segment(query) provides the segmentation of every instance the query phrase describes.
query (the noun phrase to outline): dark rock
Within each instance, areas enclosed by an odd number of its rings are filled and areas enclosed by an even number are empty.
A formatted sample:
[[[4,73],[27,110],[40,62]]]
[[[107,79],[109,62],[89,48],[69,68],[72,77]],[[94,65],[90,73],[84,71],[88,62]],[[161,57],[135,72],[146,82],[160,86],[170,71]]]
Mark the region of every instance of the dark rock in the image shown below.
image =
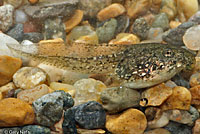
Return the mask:
[[[179,74],[176,75],[171,79],[174,83],[175,82],[176,85],[185,87],[189,89],[190,87],[189,81],[186,80]]]
[[[68,109],[64,112],[64,120],[62,126],[64,134],[77,134],[77,130],[75,122],[75,110],[72,108]]]
[[[131,31],[132,33],[137,35],[139,38],[143,40],[147,38],[149,29],[150,29],[150,27],[144,18],[138,18],[138,20],[137,18],[131,27]]]
[[[44,22],[44,34],[43,32],[44,38],[45,40],[49,39],[62,38],[64,41],[66,37],[66,35],[65,26],[63,22],[62,23],[62,19],[58,17],[59,18],[50,19],[46,19]]]
[[[195,122],[199,117],[200,116],[198,111],[195,107],[191,106],[190,105],[190,110],[188,111],[191,115],[192,117],[192,121]]]
[[[130,19],[129,18],[129,17],[125,15],[120,15],[122,16],[119,16],[116,18],[117,22],[117,26],[115,34],[116,35],[120,33],[122,33],[126,32],[127,27],[128,29]]]
[[[14,97],[15,89],[10,89],[12,90],[9,90],[5,97],[5,98],[9,98]]]
[[[170,121],[168,125],[164,127],[166,129],[172,133],[170,134],[192,134],[192,128],[186,125],[178,123],[171,121]]]
[[[14,97],[17,98],[17,94],[21,91],[23,90],[21,89],[17,89],[16,91],[15,89]]]
[[[43,126],[35,125],[27,125],[29,126],[25,126],[22,128],[22,132],[26,133],[24,132],[28,131],[29,132],[25,134],[51,134],[51,130],[48,128]]]
[[[7,32],[7,36],[8,35],[12,37],[18,41],[21,42],[23,39],[24,34],[23,30],[24,32],[23,25],[24,24],[19,24],[21,23],[17,24]]]
[[[183,36],[188,28],[192,27],[193,26],[197,24],[193,22],[185,22],[183,23],[177,27],[173,29],[171,29],[167,35],[163,35],[163,37],[162,37],[164,41],[170,44],[174,45],[178,45],[180,46],[184,45],[183,40]]]
[[[157,27],[161,27],[164,31],[168,29],[169,27],[169,22],[168,17],[165,13],[161,13],[157,15],[156,16],[153,23],[152,22],[152,27],[155,27],[153,28]]]
[[[67,107],[72,105],[71,99],[69,99],[69,95],[68,95],[64,92],[61,91],[57,92],[59,91],[55,92],[45,95],[33,102],[33,106],[35,110],[36,118],[36,122],[41,125],[46,126],[52,126],[61,119],[63,111],[64,106]],[[71,104],[66,104],[68,102]]]
[[[117,20],[113,18],[111,19],[110,19],[100,24],[99,26],[96,30],[97,35],[99,39],[100,44],[101,43],[104,43],[109,41],[114,38],[117,26]],[[104,26],[101,26],[102,25]]]
[[[43,34],[41,33],[34,32],[30,33],[24,33],[23,41],[24,40],[28,40],[34,42],[32,43],[37,43],[42,40],[44,39]]]
[[[93,101],[90,101],[88,102],[77,106],[75,112],[75,118],[76,122],[80,125],[80,127],[87,129],[91,129],[102,128],[105,126],[106,118],[106,113],[103,108],[102,105],[97,102]]]
[[[196,12],[192,17],[190,17],[188,21],[194,22],[195,23],[200,24],[200,11]]]
[[[70,18],[74,13],[74,12],[77,8],[77,7],[79,0],[52,0],[50,1],[42,2],[35,5],[29,5],[29,4],[23,7],[26,14],[35,19],[43,20],[47,18],[54,17],[62,16],[63,17]]]

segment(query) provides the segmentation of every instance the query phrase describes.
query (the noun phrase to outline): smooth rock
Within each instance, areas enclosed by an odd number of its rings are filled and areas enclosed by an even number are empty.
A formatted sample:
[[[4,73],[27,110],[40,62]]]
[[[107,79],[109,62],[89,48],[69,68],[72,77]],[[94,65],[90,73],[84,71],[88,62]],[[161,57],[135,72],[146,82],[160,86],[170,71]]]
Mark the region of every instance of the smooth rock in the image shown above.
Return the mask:
[[[1,120],[0,126],[3,127],[20,126],[22,126],[28,124],[32,124],[34,121],[35,117],[33,108],[28,104],[24,102],[19,99],[12,98],[8,98],[0,101],[0,122]]]
[[[79,3],[78,8],[84,11],[84,15],[86,18],[90,18],[95,17],[100,10],[111,4],[112,0],[81,0]]]
[[[170,23],[169,24],[171,29],[178,27],[180,24],[181,26],[181,22],[177,21],[172,21],[174,20],[170,21]]]
[[[29,3],[33,5],[39,2],[39,0],[28,0]]]
[[[5,98],[14,98],[15,89],[10,89],[12,90],[9,90],[5,96]]]
[[[192,134],[192,128],[186,125],[178,123],[171,121],[170,121],[168,125],[163,128],[167,129],[171,134]]]
[[[17,98],[23,100],[23,101],[28,103],[30,104],[34,103],[32,102],[47,94],[51,91],[50,90],[48,86],[44,84],[41,84],[41,85],[34,87],[36,88],[31,89],[27,89],[22,91],[17,94]]]
[[[132,107],[137,107],[139,104],[140,97],[140,93],[138,91],[124,87],[116,87],[112,88],[108,88],[102,92],[101,93],[101,99],[104,109],[106,110],[110,113],[114,113],[119,112],[125,109]]]
[[[28,19],[27,15],[24,13],[24,11],[18,9],[16,10],[15,10],[14,14],[15,18],[15,22],[18,23],[25,23]]]
[[[190,92],[192,96],[192,99],[191,104],[198,105],[200,105],[200,85],[197,85],[189,89]]]
[[[21,88],[22,89],[31,89],[39,85],[44,84],[49,82],[47,74],[42,69],[35,67],[23,67],[19,69],[13,76],[13,81],[17,87]]]
[[[187,29],[183,37],[183,41],[185,45],[188,49],[196,51],[194,50],[200,50],[200,40],[198,36],[198,35],[200,32],[200,25],[196,25],[198,26],[189,27],[191,28]]]
[[[106,89],[106,85],[100,81],[96,80],[89,78],[91,79],[82,79],[78,81],[74,84],[75,90],[76,88],[75,99],[75,105],[83,104],[84,103],[90,101],[95,101],[100,102],[100,96],[101,92],[105,90]]]
[[[97,16],[98,20],[103,21],[107,20],[108,19],[116,17],[124,13],[126,10],[123,5],[117,3],[113,3],[115,4],[112,4],[98,12]]]
[[[151,4],[150,11],[153,13],[157,14],[160,10],[162,2],[162,0],[151,0]]]
[[[200,134],[200,119],[199,119],[195,121],[195,126],[194,126],[192,131],[193,133],[191,134]]]
[[[7,96],[9,91],[15,89],[16,89],[16,87],[13,82],[9,82],[9,83],[5,85],[0,87],[0,92],[2,93],[2,97],[6,97]]]
[[[147,39],[154,40],[158,40],[162,41],[163,29],[159,27],[157,28],[150,28],[148,32],[148,36]]]
[[[189,81],[191,87],[193,87],[199,85],[200,85],[200,73],[196,72],[197,73],[192,74]]]
[[[170,20],[174,19],[176,17],[177,13],[176,1],[174,0],[162,0],[162,4],[161,7],[160,12],[165,13],[166,13],[169,19]]]
[[[178,13],[179,18],[181,22],[187,21],[188,19],[198,11],[198,0],[176,0],[177,4],[176,2],[177,5]]]
[[[21,59],[8,56],[0,56],[0,86],[4,85],[11,81],[14,74],[22,65],[22,61]]]
[[[83,11],[81,10],[76,10],[73,16],[67,21],[65,23],[66,32],[69,32],[71,30],[81,22],[83,18]]]
[[[133,0],[135,1],[130,0],[126,0],[125,5],[125,6],[127,10],[127,14],[129,17],[134,19],[141,15],[144,15],[149,9],[151,5],[151,2],[148,0]]]
[[[39,31],[39,34],[42,30],[41,22],[37,21],[28,21],[23,24],[24,26],[24,33],[34,33],[34,32],[38,33]]]
[[[62,38],[64,41],[66,37],[66,34],[65,27],[64,23],[63,23],[61,18],[57,17],[56,19],[56,17],[52,19],[46,19],[44,22],[44,29],[43,33],[44,37],[45,40],[50,39]]]
[[[137,35],[141,40],[143,40],[147,38],[148,32],[150,28],[149,24],[147,23],[145,19],[141,17],[141,18],[136,19],[131,27],[132,27],[131,30],[132,33]]]
[[[185,75],[181,76],[180,74],[178,74],[174,76],[171,80],[176,83],[176,85],[185,87],[189,89],[190,87],[190,85],[187,79],[186,81],[183,77]]]
[[[24,126],[21,131],[25,133],[26,132],[28,131],[28,133],[33,134],[51,134],[51,132],[50,128],[42,126],[36,125],[26,125],[28,126]]]
[[[116,30],[117,26],[117,20],[113,18],[103,23],[103,26],[99,26],[96,30],[97,35],[99,39],[99,42],[102,43],[110,41],[115,35]]]
[[[34,43],[38,43],[40,41],[44,39],[44,37],[42,33],[33,32],[31,33],[24,33],[23,40],[28,40]]]
[[[169,96],[171,96],[173,92],[172,88],[168,87],[167,87],[164,83],[160,84],[151,88],[148,89],[143,92],[142,91],[140,105],[143,106],[160,106],[165,100],[169,98]]]
[[[136,109],[131,108],[118,115],[111,115],[107,116],[106,127],[112,134],[143,134],[143,133],[147,126],[147,121],[145,115],[140,111]]]
[[[164,31],[168,29],[169,27],[169,21],[167,15],[165,13],[161,13],[157,15],[156,14],[154,22],[152,23],[152,27],[155,27],[153,28],[157,27],[161,27]]]
[[[140,43],[140,40],[136,35],[127,33],[121,33],[116,36],[116,39],[111,40],[109,43],[110,44],[127,45],[137,44]]]
[[[200,24],[200,11],[196,12],[192,17],[190,17],[188,21],[194,22]]]
[[[78,38],[75,42],[78,43],[93,44],[99,44],[99,42],[97,34],[94,32],[93,34],[82,36]]]
[[[78,124],[80,127],[88,129],[94,129],[103,128],[105,126],[106,120],[106,113],[101,104],[97,102],[93,101],[89,101],[89,102],[79,105],[76,107],[75,108],[75,120]]]
[[[22,24],[18,23],[20,24],[15,24],[14,27],[13,27],[7,32],[7,36],[8,35],[20,42],[23,40],[23,35],[24,37],[23,33],[24,34],[23,30],[24,32],[23,28],[23,24]]]
[[[13,24],[13,18],[14,8],[13,6],[8,4],[9,5],[0,6],[0,29],[2,32],[6,32],[8,29],[9,31],[9,29]]]
[[[33,106],[35,110],[36,118],[36,122],[41,125],[50,127],[51,126],[52,126],[61,119],[63,111],[63,108],[68,108],[73,106],[73,100],[69,94],[67,94],[63,91],[58,91],[48,94],[45,95],[38,99],[33,102]]]
[[[155,129],[144,132],[144,134],[172,134],[167,130],[162,128],[158,128],[156,129]]]
[[[165,85],[169,87],[173,88],[177,86],[176,83],[170,80],[169,79],[166,83],[165,81]]]
[[[26,14],[32,18],[41,20],[45,20],[46,18],[50,18],[54,17],[54,18],[59,16],[67,18],[70,18],[73,14],[77,7],[77,4],[80,2],[77,0],[50,0],[52,1],[47,1],[36,4],[37,5],[32,5],[28,4],[25,6],[23,6],[23,8]]]
[[[179,86],[173,88],[173,92],[171,96],[161,105],[161,109],[163,110],[176,109],[185,110],[189,110],[191,102],[192,97],[190,92],[187,88]]]
[[[125,32],[129,26],[130,22],[130,20],[128,16],[126,15],[121,15],[117,17],[116,16],[117,23],[117,27],[115,32],[115,36],[116,35],[120,33],[125,33]]]
[[[168,43],[173,45],[177,45],[179,46],[184,45],[183,40],[184,39],[182,39],[187,29],[197,24],[193,22],[185,22],[183,23],[176,28],[172,29],[171,29],[167,35],[163,35],[163,40]]]

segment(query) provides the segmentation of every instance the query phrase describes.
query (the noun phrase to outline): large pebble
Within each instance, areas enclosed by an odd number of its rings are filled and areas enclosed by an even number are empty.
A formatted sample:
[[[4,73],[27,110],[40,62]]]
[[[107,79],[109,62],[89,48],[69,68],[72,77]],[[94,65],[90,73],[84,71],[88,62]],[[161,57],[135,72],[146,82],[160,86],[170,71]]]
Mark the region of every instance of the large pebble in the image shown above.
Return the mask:
[[[105,109],[110,113],[114,113],[119,112],[127,108],[134,107],[135,105],[135,107],[139,105],[140,95],[140,93],[138,91],[124,87],[120,87],[116,88],[116,87],[114,88],[108,88],[101,93],[101,100],[103,104],[104,109]]]
[[[200,119],[199,119],[195,121],[195,127],[194,125],[192,132],[193,130],[193,134],[200,134]]]
[[[90,129],[103,128],[105,126],[106,120],[106,113],[102,106],[102,105],[97,102],[93,101],[89,101],[89,102],[79,105],[75,108],[75,119],[79,126],[83,128]]]
[[[169,21],[167,15],[165,13],[162,13],[158,14],[155,18],[154,23],[153,21],[152,27],[155,27],[153,28],[157,27],[161,27],[164,31],[168,29],[169,27]]]
[[[21,130],[21,132],[25,132],[23,133],[27,132],[31,134],[51,134],[51,132],[50,128],[42,126],[36,125],[26,125],[28,126],[24,126]]]
[[[0,6],[0,30],[4,32],[6,32],[8,29],[9,31],[9,29],[13,24],[13,18],[14,8],[13,6],[8,4],[9,5]]]
[[[140,111],[136,109],[131,108],[118,115],[113,115],[107,116],[106,127],[112,134],[143,134],[144,130],[145,130],[147,125],[147,121],[145,115]]]
[[[7,36],[8,35],[20,42],[23,40],[23,36],[24,32],[22,31],[24,31],[23,26],[23,24],[22,24],[18,23],[20,24],[15,24],[14,27],[13,27],[7,32]]]
[[[185,33],[183,37],[183,41],[186,47],[190,49],[191,50],[200,50],[200,40],[198,36],[200,32],[200,25],[198,25],[196,26],[190,27]]]
[[[158,106],[162,104],[168,97],[172,95],[173,91],[172,88],[168,87],[163,83],[161,84],[160,84],[151,88],[148,89],[143,92],[142,92],[140,104],[142,106]]]
[[[174,18],[177,14],[177,9],[175,0],[162,0],[162,6],[160,12],[165,13],[166,13],[169,19],[170,20],[174,19]]]
[[[23,100],[23,101],[28,103],[31,104],[32,104],[32,102],[49,93],[50,91],[49,87],[47,85],[43,84],[40,85],[32,89],[27,89],[22,91],[17,94],[17,98]]]
[[[145,132],[144,134],[172,134],[167,130],[162,128],[158,128],[156,129],[150,130]]]
[[[8,98],[0,101],[0,126],[3,127],[18,126],[22,126],[28,124],[32,124],[34,121],[35,117],[33,108],[28,104],[24,102],[19,99],[13,98]]]
[[[38,99],[33,102],[33,106],[35,110],[36,116],[36,122],[41,125],[48,126],[52,126],[61,119],[63,111],[63,109],[69,108],[73,106],[74,103],[72,97],[68,94],[67,94],[63,91],[58,91],[48,94],[45,95]]]
[[[104,21],[104,20],[116,17],[124,13],[125,11],[125,7],[124,9],[123,5],[117,3],[113,3],[115,4],[112,4],[107,7],[103,9],[99,12],[98,11],[97,17],[100,21]]]
[[[162,106],[161,105],[162,110],[174,109],[189,110],[191,102],[191,98],[192,99],[190,91],[186,88],[184,87],[178,86],[173,88],[173,92],[171,96],[164,102]]]
[[[12,77],[16,71],[20,68],[22,64],[22,60],[21,59],[8,56],[0,56],[0,86],[4,85],[11,81],[12,79]]]
[[[90,101],[94,100],[93,101],[101,102],[100,101],[100,96],[101,92],[105,90],[106,89],[106,85],[100,81],[96,80],[89,78],[91,79],[83,79],[78,81],[74,84],[75,90],[76,88],[75,99],[75,105],[77,105]]]
[[[99,42],[102,43],[110,41],[115,35],[116,30],[117,26],[117,20],[113,18],[109,20],[105,22],[104,22],[103,26],[97,28],[96,31],[97,35],[99,39]]]
[[[178,123],[171,121],[170,121],[168,125],[163,128],[167,129],[171,134],[192,134],[192,128],[187,125]]]
[[[30,89],[35,87],[41,84],[47,83],[49,81],[48,78],[47,74],[42,69],[34,67],[23,67],[17,71],[13,76],[13,81],[17,87],[24,89]]]

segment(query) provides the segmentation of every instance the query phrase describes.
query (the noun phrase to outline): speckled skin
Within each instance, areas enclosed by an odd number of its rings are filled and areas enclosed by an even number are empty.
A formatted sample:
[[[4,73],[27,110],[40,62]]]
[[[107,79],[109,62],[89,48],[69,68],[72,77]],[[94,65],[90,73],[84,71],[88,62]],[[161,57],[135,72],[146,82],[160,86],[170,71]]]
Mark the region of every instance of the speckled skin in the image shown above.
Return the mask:
[[[195,61],[194,55],[185,49],[173,46],[167,44],[153,43],[147,43],[143,44],[138,44],[126,46],[124,48],[121,52],[110,54],[112,55],[104,55],[92,57],[83,58],[60,56],[45,56],[34,54],[32,54],[21,51],[20,46],[12,45],[8,45],[11,50],[13,50],[22,56],[28,56],[40,61],[41,62],[45,62],[54,66],[65,69],[71,70],[77,72],[87,73],[92,74],[105,74],[112,79],[116,80],[122,85],[128,87],[137,89],[149,87],[160,83],[170,79],[176,74],[180,72],[181,70],[186,69],[191,69],[191,68]]]

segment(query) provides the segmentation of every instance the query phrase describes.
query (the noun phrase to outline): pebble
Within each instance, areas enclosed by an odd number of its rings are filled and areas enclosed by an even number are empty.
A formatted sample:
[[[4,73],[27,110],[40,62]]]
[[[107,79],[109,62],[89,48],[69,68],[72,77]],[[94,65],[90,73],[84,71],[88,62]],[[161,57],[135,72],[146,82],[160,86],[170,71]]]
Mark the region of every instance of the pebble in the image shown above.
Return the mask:
[[[190,92],[192,96],[192,99],[191,104],[198,105],[200,105],[200,85],[197,85],[189,89]]]
[[[191,87],[193,87],[199,85],[200,85],[200,73],[196,72],[197,73],[192,74],[189,81]]]
[[[148,32],[150,28],[149,24],[147,23],[145,19],[141,17],[141,18],[136,19],[131,27],[132,27],[131,30],[132,33],[137,35],[141,40],[143,40],[147,38]]]
[[[147,39],[152,40],[158,40],[162,41],[163,29],[159,27],[155,28],[150,28],[148,32],[148,36]]]
[[[128,0],[125,2],[125,6],[127,10],[127,14],[129,17],[134,19],[141,15],[144,15],[149,9],[151,5],[151,2],[148,0],[137,0],[131,1],[133,0]]]
[[[174,0],[162,0],[162,5],[160,11],[160,12],[165,13],[166,13],[169,19],[170,20],[174,19],[176,17],[177,13],[176,1]]]
[[[4,0],[0,0],[0,6],[3,6],[4,2]]]
[[[83,104],[84,103],[90,101],[94,101],[101,102],[100,99],[101,92],[105,90],[106,89],[106,85],[100,81],[96,80],[89,78],[91,79],[82,79],[76,82],[75,82],[74,86],[76,90],[75,97],[75,105]]]
[[[159,13],[161,7],[162,1],[163,0],[151,0],[151,6],[149,10],[153,13],[156,13],[154,14]]]
[[[143,106],[160,106],[165,100],[169,98],[169,96],[171,96],[173,91],[172,88],[168,87],[167,87],[164,83],[160,84],[151,88],[148,89],[143,92],[142,91],[140,105]]]
[[[41,125],[49,127],[52,126],[61,119],[63,111],[63,107],[64,109],[67,108],[72,107],[74,102],[73,103],[73,98],[72,100],[71,96],[67,96],[70,94],[67,94],[63,91],[64,92],[58,91],[51,93],[45,95],[38,99],[33,102],[33,106],[35,110],[36,118],[36,122]]]
[[[22,61],[21,59],[8,56],[0,56],[0,86],[2,86],[6,84],[11,81],[14,74],[22,65]]]
[[[59,1],[47,1],[41,2],[37,4],[34,5],[28,4],[24,6],[23,5],[23,10],[24,10],[26,14],[32,18],[40,20],[44,20],[48,18],[54,18],[59,16],[64,17],[67,19],[69,19],[74,13],[74,12],[76,9],[79,2],[78,0],[69,0],[65,1],[61,0]]]
[[[78,8],[82,10],[83,12],[84,10],[84,15],[87,19],[88,18],[96,17],[97,13],[102,9],[106,7],[112,3],[112,0],[81,0],[80,2],[79,0]]]
[[[191,129],[192,131],[191,127],[190,127],[187,125],[182,124],[171,121],[170,121],[168,125],[163,128],[167,129],[171,134],[192,134],[192,132]]]
[[[110,44],[127,45],[137,44],[140,43],[140,40],[136,35],[127,33],[121,33],[116,36],[116,39],[111,40],[109,43]]]
[[[116,35],[120,33],[125,33],[125,32],[129,26],[130,22],[130,20],[128,16],[126,15],[121,15],[117,17],[116,16],[117,23],[117,27],[115,32],[115,36]]]
[[[14,27],[13,27],[7,32],[7,36],[8,35],[20,42],[23,40],[24,33],[23,30],[24,32],[23,28],[23,24],[17,23],[19,24],[15,24]]]
[[[200,42],[199,44],[200,40],[198,36],[197,36],[200,32],[200,25],[196,25],[196,26],[191,27],[188,29],[186,31],[183,37],[183,41],[185,45],[188,49],[196,51],[194,50],[200,50]]]
[[[18,7],[22,6],[23,2],[23,0],[16,0],[18,1],[14,0],[5,0],[5,3],[8,4],[12,5],[14,8],[20,8]]]
[[[14,14],[15,22],[18,23],[25,23],[28,19],[27,15],[24,13],[24,11],[18,9],[16,10],[15,10]]]
[[[115,4],[112,4],[98,12],[97,16],[98,20],[103,21],[108,20],[106,19],[114,18],[124,13],[126,10],[123,5],[122,5],[118,3],[113,3]]]
[[[143,134],[143,133],[147,126],[147,121],[145,115],[140,111],[136,109],[131,108],[118,115],[108,115],[107,118],[106,125],[106,129],[108,129],[111,133],[116,134]]]
[[[74,14],[70,19],[65,22],[65,26],[66,32],[69,32],[70,31],[82,21],[83,17],[83,11],[81,10],[76,10]]]
[[[98,37],[96,33],[94,32],[93,34],[82,36],[78,38],[75,42],[78,43],[93,44],[99,44]]]
[[[71,133],[76,134],[77,134],[77,131],[75,119],[75,113],[74,109],[71,108],[67,109],[64,113],[64,120],[62,124],[63,133],[66,134],[73,134]]]
[[[9,91],[13,89],[17,89],[16,88],[13,82],[9,82],[9,83],[5,85],[0,87],[0,91],[3,98],[7,96]]]
[[[165,82],[165,85],[169,87],[173,88],[177,86],[176,83],[170,80],[169,80]]]
[[[170,21],[170,23],[169,24],[171,29],[178,27],[180,24],[181,26],[181,22],[177,21]]]
[[[50,39],[63,38],[61,39],[65,40],[66,36],[65,26],[64,23],[63,23],[61,18],[57,17],[58,18],[50,19],[46,19],[44,22],[44,34],[43,32],[44,38],[45,40]]]
[[[113,18],[110,18],[112,19],[105,21],[107,22],[103,22],[103,25],[101,24],[103,26],[99,26],[96,30],[97,35],[99,39],[99,42],[102,43],[110,41],[115,35],[116,30],[117,26],[117,20]]]
[[[24,26],[24,33],[32,33],[37,32],[35,33],[40,32],[42,31],[41,28],[42,30],[40,23],[41,22],[31,21],[27,21],[23,24]]]
[[[44,37],[42,33],[34,32],[30,32],[32,33],[24,33],[23,38],[23,40],[28,40],[34,43],[38,43],[40,41],[44,39]]]
[[[39,0],[28,0],[29,3],[33,5],[39,2]]]
[[[195,124],[192,131],[193,133],[191,134],[200,134],[200,119],[199,119],[195,121]]]
[[[0,30],[3,32],[5,32],[10,29],[11,26],[12,28],[13,24],[13,20],[14,8],[13,6],[8,4],[9,5],[6,5],[0,6],[0,22],[1,20],[0,26]]]
[[[200,11],[199,11],[194,14],[194,15],[190,17],[188,21],[195,22],[199,24],[200,24]]]
[[[191,98],[192,99],[190,91],[186,88],[184,87],[178,86],[173,88],[173,92],[171,96],[165,101],[161,107],[162,110],[176,109],[185,110],[189,110],[191,102]]]
[[[31,105],[33,102],[34,101],[47,94],[51,91],[50,90],[48,86],[44,84],[41,84],[41,85],[34,87],[36,88],[31,89],[27,89],[22,91],[17,94],[17,98],[23,100],[25,102],[29,103]]]
[[[23,67],[19,69],[13,76],[13,81],[17,87],[21,88],[22,89],[31,89],[41,84],[44,84],[49,82],[49,79],[46,73],[46,71],[45,73],[42,69],[35,67]]]
[[[161,13],[157,15],[156,14],[154,22],[152,23],[152,27],[156,28],[154,27],[161,27],[165,32],[169,27],[169,21],[167,15],[165,13]]]
[[[183,40],[184,39],[182,39],[187,29],[197,24],[193,22],[185,22],[183,23],[177,27],[173,29],[169,30],[168,34],[163,36],[163,40],[168,43],[174,45],[182,46],[184,45]]]
[[[93,129],[104,128],[106,121],[106,113],[101,104],[97,102],[93,101],[90,101],[88,102],[77,106],[75,112],[75,121],[77,122],[80,127],[88,129]]]
[[[178,15],[181,22],[183,22],[187,20],[198,11],[198,0],[176,0],[177,4]]]
[[[114,87],[112,88],[108,88],[102,92],[101,93],[101,99],[104,109],[106,110],[110,113],[116,113],[128,108],[133,107],[137,107],[139,104],[140,97],[140,93],[138,91],[124,87]]]
[[[167,130],[162,128],[158,128],[156,129],[155,129],[144,132],[144,134],[172,134]]]
[[[51,132],[50,128],[42,126],[36,125],[26,125],[28,126],[24,126],[21,130],[21,132],[25,132],[24,133],[28,131],[28,133],[33,134],[51,134]]]
[[[183,78],[184,74],[182,77],[180,74],[178,74],[174,76],[171,80],[176,83],[176,85],[185,87],[189,89],[190,87],[190,85],[188,81]]]
[[[19,99],[13,98],[7,98],[0,101],[0,122],[1,120],[0,126],[3,127],[20,126],[26,125],[27,124],[31,124],[33,123],[35,118],[34,113],[34,111],[32,107],[28,104],[24,102]]]
[[[78,134],[106,134],[105,130],[99,129],[90,130],[78,128],[77,130]]]

